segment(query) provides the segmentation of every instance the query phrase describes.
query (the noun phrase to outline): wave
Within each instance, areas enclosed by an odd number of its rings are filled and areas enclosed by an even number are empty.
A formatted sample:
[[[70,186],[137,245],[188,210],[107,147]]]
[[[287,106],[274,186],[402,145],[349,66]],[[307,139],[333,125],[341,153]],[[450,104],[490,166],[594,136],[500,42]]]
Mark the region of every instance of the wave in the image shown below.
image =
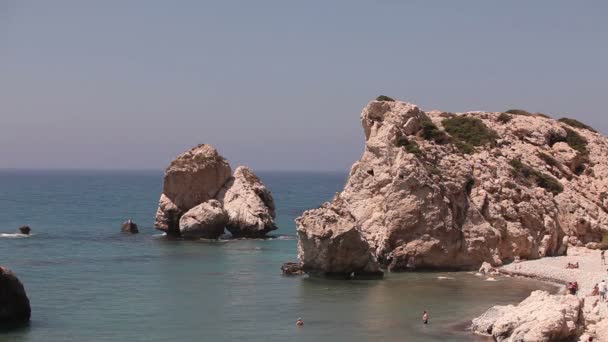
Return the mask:
[[[31,236],[32,236],[32,234],[26,235],[28,234],[14,233],[0,233],[0,238],[27,238]]]

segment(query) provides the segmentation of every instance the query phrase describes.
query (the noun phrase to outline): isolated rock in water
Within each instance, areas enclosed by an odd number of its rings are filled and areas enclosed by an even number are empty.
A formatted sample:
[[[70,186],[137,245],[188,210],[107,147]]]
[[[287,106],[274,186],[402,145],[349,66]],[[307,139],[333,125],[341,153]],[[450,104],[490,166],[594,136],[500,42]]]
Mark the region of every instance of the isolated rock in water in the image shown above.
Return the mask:
[[[487,262],[483,262],[478,272],[482,274],[488,274],[493,272],[496,270]]]
[[[483,315],[473,321],[472,330],[479,333],[490,334],[497,341],[566,341],[574,338],[583,330],[583,323],[580,314],[583,300],[573,295],[552,295],[544,291],[534,291],[529,297],[516,306],[498,306],[490,309]]]
[[[254,173],[250,168],[240,166],[235,170],[234,175],[226,184],[218,194],[217,199],[222,202],[229,217],[227,228],[235,237],[259,237],[263,236],[268,232],[277,229],[274,222],[275,214],[275,207],[272,195],[259,178]]]
[[[439,112],[423,112],[413,104],[397,101],[372,101],[362,111],[361,120],[366,140],[364,154],[352,167],[345,187],[329,205],[305,212],[297,221],[300,244],[311,248],[300,248],[299,253],[305,269],[323,266],[316,261],[321,254],[341,255],[341,259],[360,259],[360,251],[340,250],[340,245],[330,242],[336,234],[325,233],[325,244],[313,243],[308,239],[320,231],[319,222],[323,222],[325,232],[342,231],[344,222],[348,221],[369,248],[369,252],[382,267],[392,270],[405,270],[415,268],[452,268],[477,269],[484,261],[496,266],[518,259],[532,259],[564,253],[563,241],[565,236],[575,237],[579,243],[600,242],[608,224],[608,140],[597,133],[540,116],[529,115],[509,115],[491,112],[473,112],[458,114]],[[336,216],[335,212],[340,212],[339,219],[331,221],[325,218]],[[580,158],[575,164],[573,153]]]
[[[302,269],[302,265],[299,263],[291,262],[287,262],[282,265],[281,268],[283,275],[291,276],[302,275],[305,273]]]
[[[22,284],[16,276],[6,267],[0,266],[0,327],[13,327],[28,322],[30,319],[31,312],[30,303]]]
[[[130,219],[129,219],[122,224],[121,229],[122,232],[127,233],[135,234],[139,233],[138,226]]]
[[[171,235],[179,235],[177,223],[182,214],[196,206],[210,199],[214,199],[221,188],[231,176],[231,169],[228,163],[217,151],[212,145],[202,144],[180,155],[170,164],[165,173],[163,188],[156,217],[156,228],[166,232]]]
[[[215,200],[209,200],[187,211],[179,220],[179,228],[181,236],[185,238],[196,238],[217,239],[224,233],[224,229],[228,221],[228,216],[226,212],[219,201]]]
[[[19,228],[20,233],[25,235],[29,235],[31,231],[31,228],[29,226],[25,225],[20,227]]]
[[[304,271],[310,274],[334,277],[347,278],[353,275],[361,277],[382,275],[379,265],[372,253],[372,250],[362,235],[354,219],[348,212],[342,211],[342,204],[339,200],[331,204],[325,204],[323,207],[305,212],[303,216],[297,219],[298,253]]]

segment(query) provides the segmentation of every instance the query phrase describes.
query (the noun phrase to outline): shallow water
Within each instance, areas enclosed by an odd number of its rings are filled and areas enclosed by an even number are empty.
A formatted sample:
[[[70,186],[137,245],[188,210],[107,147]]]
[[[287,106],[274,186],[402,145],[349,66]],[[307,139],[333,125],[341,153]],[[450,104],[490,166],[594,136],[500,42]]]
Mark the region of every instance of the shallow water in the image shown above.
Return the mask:
[[[532,280],[500,278],[490,283],[469,273],[413,273],[389,274],[383,281],[340,281],[281,276],[279,267],[284,261],[296,260],[296,248],[294,218],[304,210],[318,206],[341,189],[346,175],[331,173],[263,173],[259,174],[273,192],[278,208],[278,230],[271,239],[210,241],[170,241],[159,235],[152,225],[162,181],[161,172],[0,171],[0,233],[9,235],[0,235],[0,263],[13,269],[24,283],[32,305],[32,323],[24,329],[1,333],[0,341],[188,341],[197,340],[220,341],[373,341],[470,341],[477,338],[463,331],[469,320],[495,303],[513,303],[525,298],[532,289],[552,287]],[[132,236],[119,233],[121,222],[130,217],[140,225],[140,234]],[[33,236],[18,238],[14,233],[23,223],[32,226]],[[422,310],[429,310],[431,319],[428,326],[421,325]],[[294,323],[299,316],[305,320],[304,328],[296,328]]]

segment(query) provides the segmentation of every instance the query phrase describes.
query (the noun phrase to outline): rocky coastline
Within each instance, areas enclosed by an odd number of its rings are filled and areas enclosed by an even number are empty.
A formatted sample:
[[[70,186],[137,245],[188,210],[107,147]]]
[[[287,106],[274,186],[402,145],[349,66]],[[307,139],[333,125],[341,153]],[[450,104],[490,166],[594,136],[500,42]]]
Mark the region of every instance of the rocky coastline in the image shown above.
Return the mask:
[[[557,295],[542,291],[535,291],[519,305],[495,306],[474,320],[471,328],[473,332],[491,336],[497,341],[547,341],[564,340],[586,342],[591,336],[596,341],[608,341],[608,302],[601,302],[598,295],[593,295],[593,287],[608,276],[606,270],[608,266],[602,262],[601,251],[580,247],[568,248],[567,255],[517,262],[494,269],[493,272],[507,276],[523,276],[558,284],[562,287]],[[575,281],[579,284],[579,290],[576,295],[566,294],[565,284]],[[567,268],[568,263],[578,263],[579,268]]]
[[[451,269],[472,270],[487,262],[496,267],[521,259],[532,259],[562,255],[572,246],[597,246],[606,232],[608,218],[608,140],[591,128],[523,111],[454,113],[435,111],[424,112],[413,104],[380,97],[363,108],[361,120],[365,138],[365,149],[360,160],[354,163],[343,191],[319,208],[306,211],[296,219],[298,242],[298,255],[304,271],[310,274],[335,275],[380,274],[383,270],[396,271],[428,269]]]

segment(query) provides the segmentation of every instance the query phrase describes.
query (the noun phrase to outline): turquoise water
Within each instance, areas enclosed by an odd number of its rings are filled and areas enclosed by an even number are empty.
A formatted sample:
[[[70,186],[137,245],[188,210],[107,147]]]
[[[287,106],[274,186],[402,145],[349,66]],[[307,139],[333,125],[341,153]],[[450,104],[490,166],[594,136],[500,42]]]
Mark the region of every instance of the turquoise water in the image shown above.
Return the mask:
[[[13,269],[24,283],[32,305],[32,322],[27,328],[0,333],[0,341],[378,341],[470,341],[475,338],[463,330],[466,322],[495,303],[513,303],[525,298],[531,290],[550,287],[532,280],[500,279],[496,282],[488,282],[467,273],[413,273],[389,274],[383,281],[345,281],[282,277],[279,268],[283,262],[296,260],[296,248],[294,218],[304,210],[318,206],[342,188],[345,175],[333,173],[259,173],[274,195],[278,209],[278,230],[267,240],[232,240],[216,242],[170,241],[163,238],[152,226],[162,180],[162,172],[22,171],[0,171],[0,233],[14,233],[21,224],[31,225],[34,235],[23,239],[3,234],[0,238],[0,263]],[[130,216],[140,225],[140,234],[132,236],[120,234],[120,224]],[[422,310],[430,311],[431,324],[423,326],[420,321]],[[299,316],[305,320],[304,328],[296,328],[294,323]]]

